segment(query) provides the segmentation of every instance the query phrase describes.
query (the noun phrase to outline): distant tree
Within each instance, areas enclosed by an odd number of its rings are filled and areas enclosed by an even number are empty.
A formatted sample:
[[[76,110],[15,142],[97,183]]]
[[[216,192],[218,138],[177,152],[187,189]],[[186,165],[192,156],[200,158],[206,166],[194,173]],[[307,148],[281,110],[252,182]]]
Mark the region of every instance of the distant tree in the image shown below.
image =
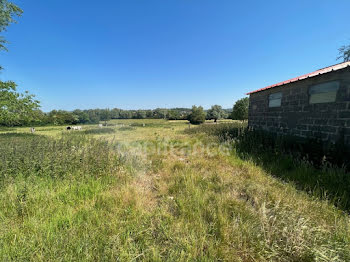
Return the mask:
[[[207,115],[207,119],[212,120],[213,118],[216,123],[218,119],[222,119],[227,117],[227,114],[225,110],[224,111],[220,105],[215,105],[211,107],[212,108],[208,110]]]
[[[89,123],[93,123],[94,124],[99,123],[100,119],[100,117],[97,111],[98,110],[92,109],[88,109],[90,110],[86,110],[84,111],[88,114],[89,120],[88,124]]]
[[[77,124],[79,121],[78,116],[74,114],[72,113],[74,112],[70,112],[63,110],[53,110],[48,114],[49,116],[49,120],[51,124],[58,125],[66,125]]]
[[[78,123],[85,124],[85,123],[89,123],[90,120],[89,117],[88,113],[85,111],[84,111],[77,109],[78,110],[74,110],[73,113],[77,118],[78,119]]]
[[[24,124],[27,125],[41,125],[50,124],[50,122],[47,114],[42,111],[39,109],[34,109],[33,112],[33,117],[30,122]]]
[[[180,114],[180,119],[183,120],[187,120],[190,113],[191,113],[191,109],[187,108],[175,108],[174,110],[178,111]]]
[[[169,110],[161,108],[158,108],[154,110],[153,117],[156,119],[165,119],[167,116],[167,111]]]
[[[153,118],[153,110],[146,110],[146,118]]]
[[[192,109],[191,113],[189,114],[188,119],[192,125],[193,124],[196,125],[204,123],[206,118],[206,114],[201,106],[197,107],[198,106],[193,106]]]
[[[101,109],[100,116],[100,120],[105,122],[105,126],[107,124],[107,120],[108,122],[111,118],[111,113],[109,109],[103,109],[102,111]]]
[[[341,59],[345,62],[346,62],[350,61],[350,45],[346,46],[345,45],[343,46],[338,49],[339,51],[339,57],[337,58],[338,60]]]
[[[131,111],[127,110],[121,110],[120,113],[120,118],[123,119],[130,119],[132,118],[132,114]]]
[[[235,120],[244,120],[248,119],[249,97],[248,99],[247,97],[241,99],[236,102],[233,108],[232,115],[232,119]]]
[[[135,118],[138,119],[145,119],[146,117],[146,111],[144,110],[137,110],[135,114]]]
[[[16,92],[17,85],[13,81],[4,82],[0,81],[0,125],[11,126],[24,124],[29,122],[33,120],[35,115],[35,110],[39,109],[39,101],[35,100],[33,95],[29,94],[27,91],[23,94]]]
[[[169,110],[168,113],[167,117],[168,119],[169,120],[177,120],[181,119],[181,115],[179,111],[177,110],[171,109],[173,110]]]
[[[120,112],[121,110],[117,108],[113,108],[111,111],[111,118],[114,119],[119,119],[120,117]]]

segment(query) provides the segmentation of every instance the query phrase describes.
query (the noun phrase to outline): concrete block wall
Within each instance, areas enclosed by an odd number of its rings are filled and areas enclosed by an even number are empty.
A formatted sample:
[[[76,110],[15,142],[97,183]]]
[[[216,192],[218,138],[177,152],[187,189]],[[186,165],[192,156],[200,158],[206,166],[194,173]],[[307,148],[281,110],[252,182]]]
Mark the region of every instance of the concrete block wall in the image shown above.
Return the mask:
[[[258,92],[250,95],[249,115],[248,126],[254,129],[261,129],[281,134],[287,134],[310,138],[317,138],[335,143],[340,139],[344,139],[346,145],[350,146],[350,67],[347,68],[311,78]],[[340,87],[337,94],[336,102],[329,103],[309,104],[309,87],[313,85],[335,80],[340,81]],[[269,108],[269,94],[282,92],[282,98],[281,107]]]

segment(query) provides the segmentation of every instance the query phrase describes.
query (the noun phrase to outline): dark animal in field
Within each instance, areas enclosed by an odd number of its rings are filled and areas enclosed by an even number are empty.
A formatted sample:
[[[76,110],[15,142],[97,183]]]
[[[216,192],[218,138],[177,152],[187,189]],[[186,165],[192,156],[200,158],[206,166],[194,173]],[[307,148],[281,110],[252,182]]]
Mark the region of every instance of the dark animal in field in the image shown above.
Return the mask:
[[[65,130],[69,130],[73,129],[69,126],[65,128],[67,129]]]

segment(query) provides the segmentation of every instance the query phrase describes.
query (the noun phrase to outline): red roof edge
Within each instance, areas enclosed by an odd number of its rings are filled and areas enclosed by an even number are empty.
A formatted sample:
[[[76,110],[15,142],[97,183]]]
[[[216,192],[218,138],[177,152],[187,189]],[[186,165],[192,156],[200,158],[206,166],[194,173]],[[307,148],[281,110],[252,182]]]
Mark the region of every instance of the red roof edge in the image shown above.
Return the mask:
[[[330,66],[320,69],[317,70],[311,73],[310,73],[297,77],[272,85],[253,91],[246,94],[247,95],[248,95],[259,92],[276,87],[285,85],[290,83],[295,82],[309,78],[335,71],[342,69],[343,69],[350,66],[350,61],[348,62],[344,62]]]

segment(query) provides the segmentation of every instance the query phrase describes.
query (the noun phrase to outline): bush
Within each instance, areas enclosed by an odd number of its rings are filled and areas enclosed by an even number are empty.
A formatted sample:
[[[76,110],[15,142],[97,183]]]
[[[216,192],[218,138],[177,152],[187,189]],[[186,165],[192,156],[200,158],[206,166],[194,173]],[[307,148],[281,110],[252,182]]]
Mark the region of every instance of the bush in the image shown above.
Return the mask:
[[[198,125],[204,123],[206,118],[206,115],[203,109],[203,107],[199,106],[200,107],[194,106],[193,105],[191,113],[189,114],[188,119],[189,120],[191,124]]]

